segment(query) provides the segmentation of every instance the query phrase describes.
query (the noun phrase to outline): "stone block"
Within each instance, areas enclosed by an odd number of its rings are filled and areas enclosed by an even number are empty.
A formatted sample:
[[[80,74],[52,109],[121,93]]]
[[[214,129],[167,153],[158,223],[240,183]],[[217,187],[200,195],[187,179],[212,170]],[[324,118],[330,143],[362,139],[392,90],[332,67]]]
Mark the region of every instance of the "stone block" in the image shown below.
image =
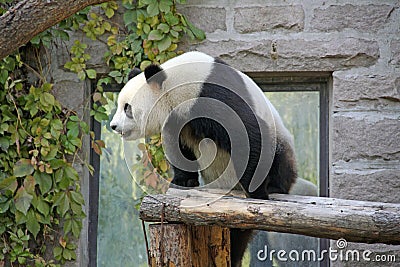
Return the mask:
[[[350,161],[356,159],[374,159],[393,160],[400,159],[400,114],[395,112],[391,113],[375,112],[339,112],[332,117],[332,134],[331,138],[333,142],[332,147],[332,154],[333,162],[341,160],[346,161]]]
[[[383,28],[387,22],[390,16],[395,9],[394,5],[378,4],[360,5],[346,4],[344,5],[331,5],[325,8],[317,8],[313,10],[313,14],[310,25],[311,30],[318,31],[341,31],[347,29],[354,29],[360,32],[376,32]]]
[[[236,8],[234,14],[234,28],[240,33],[246,33],[268,31],[289,31],[298,32],[304,30],[304,12],[302,6],[298,5],[290,5],[286,6],[279,6],[257,7],[252,7]]]
[[[334,168],[330,178],[330,197],[348,199],[367,201],[374,201],[392,203],[400,203],[400,168],[394,169],[373,169],[355,170]]]
[[[205,41],[193,47],[197,50],[205,52],[214,56],[218,56],[225,60],[233,66],[244,71],[328,71],[347,69],[354,67],[367,67],[375,64],[380,56],[378,41],[369,40],[358,38],[345,38],[341,39],[333,38],[324,38],[323,40],[317,39],[280,39],[274,40],[277,45],[278,60],[271,60],[271,44],[273,40],[266,39],[257,41],[234,41],[230,40],[224,41]]]
[[[333,76],[333,105],[334,111],[347,110],[398,110],[400,113],[400,74],[387,73],[379,72],[371,74],[362,74],[344,71],[346,72],[335,72]]]
[[[85,91],[87,87],[85,82],[77,82],[69,80],[63,80],[59,81],[55,81],[53,88],[54,95],[58,101],[62,104],[63,107],[76,111],[81,115],[82,114],[85,98]]]
[[[392,40],[390,44],[390,47],[391,57],[389,62],[395,66],[398,67],[400,67],[400,40]],[[398,90],[400,90],[399,88]]]
[[[197,27],[202,30],[209,33],[214,32],[217,30],[226,31],[226,10],[223,8],[219,8],[215,7],[211,8],[207,7],[202,7],[188,6],[190,7],[182,6],[178,6],[178,11],[185,15],[191,23],[192,23]]]

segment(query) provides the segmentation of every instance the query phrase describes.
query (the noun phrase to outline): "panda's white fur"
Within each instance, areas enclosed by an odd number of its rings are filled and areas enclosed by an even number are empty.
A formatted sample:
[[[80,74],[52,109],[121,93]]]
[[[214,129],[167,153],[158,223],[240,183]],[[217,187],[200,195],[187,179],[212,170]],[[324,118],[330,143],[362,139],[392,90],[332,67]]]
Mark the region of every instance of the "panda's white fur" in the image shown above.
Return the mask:
[[[189,122],[181,129],[179,137],[179,148],[184,157],[190,160],[198,160],[198,168],[206,184],[210,183],[217,187],[232,189],[239,181],[247,196],[255,198],[268,198],[268,194],[273,192],[287,193],[297,177],[294,154],[293,139],[284,125],[278,113],[256,84],[246,75],[229,67],[220,60],[199,52],[188,52],[166,62],[159,67],[155,66],[148,67],[145,71],[130,79],[119,94],[117,110],[110,124],[113,129],[122,135],[125,140],[132,140],[158,133],[169,124],[165,122],[170,114],[174,109],[178,120],[183,119],[202,104],[195,99],[209,98],[226,103],[239,114],[240,118],[245,122],[246,130],[251,131],[248,137],[250,144],[249,158],[244,173],[238,173],[234,161],[229,142],[230,137],[218,127],[222,126],[203,118]],[[250,236],[249,232],[231,230],[232,248],[232,266],[240,266],[241,259]],[[174,176],[172,183],[183,186],[198,186],[198,171],[188,171],[173,166]],[[217,115],[219,111],[215,106],[205,107],[200,108],[209,109]],[[226,118],[227,122],[232,122],[232,118]],[[261,176],[262,180],[254,183]],[[224,89],[233,87],[232,91]],[[165,144],[169,139],[164,139]],[[218,182],[213,182],[218,177]],[[255,125],[260,127],[255,129]],[[263,133],[266,137],[264,141]]]

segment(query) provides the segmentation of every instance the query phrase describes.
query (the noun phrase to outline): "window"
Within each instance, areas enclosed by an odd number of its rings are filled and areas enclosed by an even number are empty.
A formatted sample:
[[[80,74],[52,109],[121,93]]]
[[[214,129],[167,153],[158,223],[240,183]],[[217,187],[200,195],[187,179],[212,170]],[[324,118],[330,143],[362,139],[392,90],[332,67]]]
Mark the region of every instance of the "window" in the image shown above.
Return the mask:
[[[107,147],[102,156],[92,154],[91,159],[96,171],[90,181],[89,255],[90,261],[90,266],[147,266],[147,257],[143,232],[135,205],[139,203],[138,199],[141,195],[141,191],[132,178],[124,160],[124,147],[119,136],[113,133],[107,123],[92,122],[92,126],[97,135],[106,141]],[[299,169],[299,176],[311,182],[314,186],[315,192],[320,196],[328,196],[329,159],[328,152],[329,91],[330,73],[290,73],[286,74],[268,73],[247,73],[262,89],[280,114],[286,126],[295,138],[295,146]],[[313,249],[320,250],[328,248],[328,241],[315,238],[285,234],[273,233],[263,233],[255,238],[244,262],[244,266],[272,266],[272,260],[268,263],[257,260],[255,254],[266,245],[270,245],[272,249],[278,250],[283,248],[289,251],[293,248],[298,249],[304,244],[310,244],[304,249]],[[327,258],[324,262],[317,262],[313,265],[308,262],[294,263],[293,266],[328,266]],[[105,90],[113,92],[115,99],[120,88],[109,87]],[[106,107],[111,114],[115,106],[112,100]],[[137,143],[131,143],[129,150],[134,151],[137,147]]]
[[[141,222],[139,218],[137,207],[140,202],[141,190],[131,177],[131,174],[124,159],[124,148],[134,153],[137,148],[137,143],[133,142],[125,143],[121,142],[120,136],[114,133],[109,126],[109,121],[100,123],[93,121],[92,126],[97,136],[101,136],[101,139],[105,141],[107,145],[101,156],[91,153],[92,163],[96,170],[90,181],[90,188],[89,241],[89,261],[91,267],[104,266],[134,266],[143,267],[147,266],[147,258],[144,237]],[[105,107],[109,114],[113,114],[116,107],[115,103],[117,98],[117,93],[120,89],[116,87],[107,87],[105,90],[113,92],[114,101],[109,101]]]
[[[290,74],[264,73],[247,73],[261,88],[278,111],[285,125],[294,137],[298,171],[298,176],[309,182],[304,182],[299,186],[293,189],[293,194],[328,196],[329,192],[328,178],[329,174],[329,138],[328,133],[329,111],[329,89],[330,73],[294,73]],[[302,261],[301,252],[309,250],[315,251],[317,259],[321,250],[327,249],[329,245],[328,240],[292,234],[259,232],[255,237],[248,252],[251,256],[248,261],[251,267],[272,266],[328,266],[328,259],[306,261]],[[255,256],[261,249],[265,250],[266,245],[269,252],[283,250],[288,253],[293,250],[300,252],[300,260],[295,262],[291,261],[279,261],[275,252],[273,260],[268,257],[263,262]]]

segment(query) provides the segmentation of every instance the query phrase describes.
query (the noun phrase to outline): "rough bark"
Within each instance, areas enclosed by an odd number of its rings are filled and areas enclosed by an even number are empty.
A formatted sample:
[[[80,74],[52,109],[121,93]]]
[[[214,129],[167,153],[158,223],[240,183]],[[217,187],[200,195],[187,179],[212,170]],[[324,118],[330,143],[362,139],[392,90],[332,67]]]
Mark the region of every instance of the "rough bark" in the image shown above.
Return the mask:
[[[218,226],[193,226],[182,224],[153,224],[149,226],[150,240],[150,246],[149,250],[151,267],[162,266],[191,266],[195,267],[210,266],[230,266],[230,233],[229,229]]]
[[[0,18],[0,60],[13,52],[21,46],[25,44],[35,36],[47,29],[72,15],[87,6],[110,1],[111,0],[28,0],[23,0],[12,7],[4,14]]]
[[[271,195],[269,200],[247,199],[229,196],[221,196],[218,200],[218,195],[192,190],[180,192],[175,189],[164,195],[147,196],[143,200],[139,216],[146,221],[159,221],[164,207],[164,220],[170,222],[180,222],[191,225],[218,225],[230,228],[255,229],[269,231],[291,233],[323,238],[337,239],[344,238],[350,242],[373,243],[380,243],[400,245],[400,204],[346,200],[329,198],[286,195]]]

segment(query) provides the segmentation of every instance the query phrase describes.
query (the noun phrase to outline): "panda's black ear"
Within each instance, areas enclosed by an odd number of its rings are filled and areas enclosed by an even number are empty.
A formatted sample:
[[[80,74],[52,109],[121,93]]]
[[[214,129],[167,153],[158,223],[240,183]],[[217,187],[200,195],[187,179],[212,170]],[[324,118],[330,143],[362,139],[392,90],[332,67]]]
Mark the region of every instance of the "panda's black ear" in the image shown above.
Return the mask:
[[[136,76],[142,72],[139,68],[135,67],[129,72],[128,76],[128,80],[129,80]]]
[[[147,83],[151,85],[153,84],[158,86],[158,88],[161,88],[162,83],[167,79],[166,75],[162,68],[158,65],[152,64],[145,68],[144,72]]]

